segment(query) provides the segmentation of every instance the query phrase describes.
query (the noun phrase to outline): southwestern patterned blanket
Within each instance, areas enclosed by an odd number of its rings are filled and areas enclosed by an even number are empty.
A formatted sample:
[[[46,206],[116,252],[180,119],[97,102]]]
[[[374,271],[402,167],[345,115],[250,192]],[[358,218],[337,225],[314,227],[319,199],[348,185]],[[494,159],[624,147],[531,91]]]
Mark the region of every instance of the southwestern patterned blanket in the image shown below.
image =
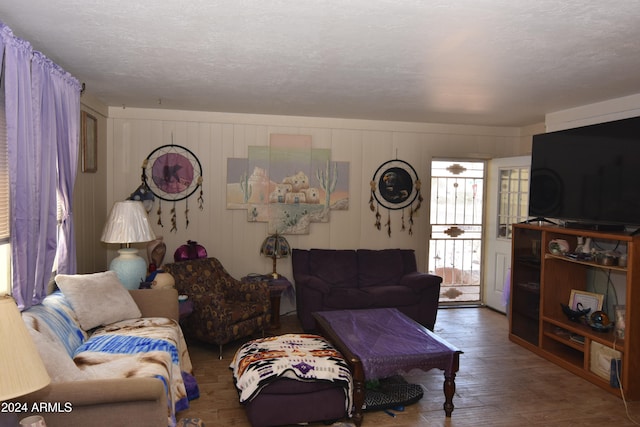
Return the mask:
[[[349,368],[344,358],[329,342],[319,335],[307,334],[287,334],[258,339],[245,343],[236,353],[230,365],[239,394],[241,403],[249,401],[258,395],[259,391],[272,382],[282,378],[287,378],[303,381],[329,381],[342,385],[345,392],[345,408],[351,416],[353,382]]]

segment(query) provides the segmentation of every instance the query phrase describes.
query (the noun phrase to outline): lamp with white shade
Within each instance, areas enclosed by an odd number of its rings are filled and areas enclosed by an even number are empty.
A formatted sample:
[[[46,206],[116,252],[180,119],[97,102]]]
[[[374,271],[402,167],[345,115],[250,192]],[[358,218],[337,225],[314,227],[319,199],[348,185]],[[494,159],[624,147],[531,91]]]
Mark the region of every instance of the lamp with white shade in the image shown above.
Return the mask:
[[[132,243],[148,242],[155,239],[156,237],[150,225],[147,213],[141,201],[126,200],[117,202],[113,206],[104,228],[101,241],[107,243],[117,243],[126,246],[118,250],[119,256],[112,260],[109,269],[115,271],[119,279],[127,289],[138,289],[141,282],[146,278],[147,266],[146,261],[138,255],[138,249],[131,247]]]
[[[50,379],[36,346],[23,321],[14,299],[8,296],[0,295],[0,344],[0,394],[0,402],[19,397],[36,391],[45,387],[50,383]],[[0,413],[0,425],[18,425],[17,418],[15,413]]]

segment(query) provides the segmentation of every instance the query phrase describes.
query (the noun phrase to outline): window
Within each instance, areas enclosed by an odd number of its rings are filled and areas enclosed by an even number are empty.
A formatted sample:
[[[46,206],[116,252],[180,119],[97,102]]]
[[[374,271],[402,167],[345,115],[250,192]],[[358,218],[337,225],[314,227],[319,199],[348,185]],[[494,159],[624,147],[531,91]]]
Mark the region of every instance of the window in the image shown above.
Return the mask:
[[[500,176],[499,197],[498,220],[497,238],[505,238],[510,239],[512,236],[512,224],[524,221],[528,218],[528,198],[529,176],[529,167],[517,167],[513,168],[500,169],[499,176]]]
[[[10,205],[8,160],[6,123],[4,93],[3,87],[0,87],[0,295],[10,293],[11,286],[10,237],[10,230],[9,213]]]

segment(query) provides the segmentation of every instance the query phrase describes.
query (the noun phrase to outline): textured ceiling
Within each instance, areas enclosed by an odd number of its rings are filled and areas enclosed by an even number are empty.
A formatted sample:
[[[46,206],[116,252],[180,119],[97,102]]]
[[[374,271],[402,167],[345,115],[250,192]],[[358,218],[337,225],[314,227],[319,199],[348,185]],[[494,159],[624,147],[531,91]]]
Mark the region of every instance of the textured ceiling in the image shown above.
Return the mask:
[[[543,122],[543,114],[640,92],[640,1],[558,0],[225,0],[116,0],[96,2],[81,0],[3,0],[0,4],[0,21],[86,84],[87,91],[108,105],[229,112],[423,122],[518,126]]]

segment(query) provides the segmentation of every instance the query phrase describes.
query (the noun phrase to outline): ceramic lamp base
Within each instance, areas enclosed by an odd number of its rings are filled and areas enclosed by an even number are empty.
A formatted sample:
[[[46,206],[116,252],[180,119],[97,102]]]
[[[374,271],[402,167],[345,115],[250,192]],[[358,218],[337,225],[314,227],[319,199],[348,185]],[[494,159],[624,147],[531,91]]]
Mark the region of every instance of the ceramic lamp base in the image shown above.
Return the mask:
[[[147,268],[146,261],[138,255],[138,249],[134,248],[123,248],[118,250],[119,256],[113,259],[109,269],[115,271],[118,277],[126,289],[130,289],[130,290],[139,288],[141,282],[145,280]]]

